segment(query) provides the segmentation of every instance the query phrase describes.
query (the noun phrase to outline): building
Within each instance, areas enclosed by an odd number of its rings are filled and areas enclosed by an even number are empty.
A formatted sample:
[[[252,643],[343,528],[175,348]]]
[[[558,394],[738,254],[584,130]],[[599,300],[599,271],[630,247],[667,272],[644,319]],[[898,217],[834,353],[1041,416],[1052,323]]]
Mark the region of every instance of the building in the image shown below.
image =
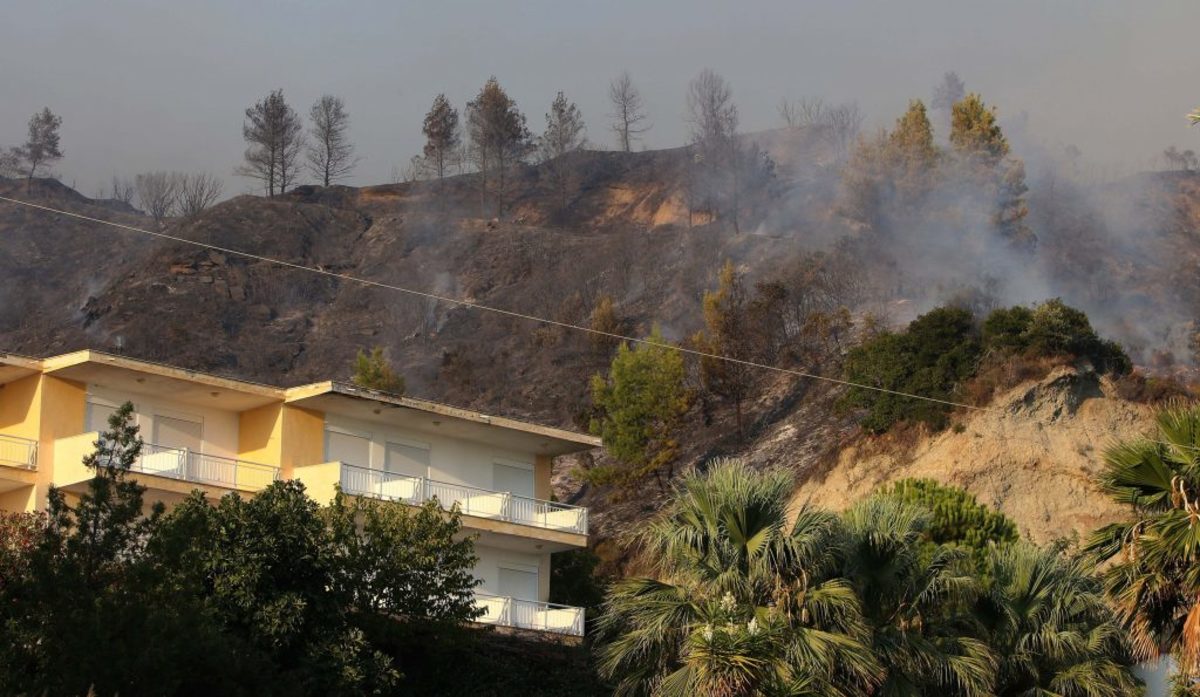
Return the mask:
[[[82,463],[112,411],[131,401],[145,446],[133,469],[149,500],[173,504],[197,488],[215,498],[231,492],[248,496],[279,479],[299,478],[319,503],[331,501],[337,484],[347,493],[416,505],[435,497],[444,505],[460,504],[464,529],[476,536],[478,602],[485,611],[479,622],[582,636],[582,609],[548,604],[551,554],[587,546],[587,509],[549,501],[552,457],[600,446],[595,437],[330,382],[281,389],[88,350],[42,359],[0,354],[0,510],[19,511],[43,508],[51,483],[68,492],[81,492],[92,475]]]

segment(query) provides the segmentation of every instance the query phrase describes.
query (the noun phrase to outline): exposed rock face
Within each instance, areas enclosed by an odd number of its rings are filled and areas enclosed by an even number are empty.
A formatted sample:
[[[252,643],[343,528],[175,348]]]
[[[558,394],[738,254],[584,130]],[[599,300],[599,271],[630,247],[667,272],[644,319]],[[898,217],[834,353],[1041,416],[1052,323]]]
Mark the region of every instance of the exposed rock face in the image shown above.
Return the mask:
[[[1042,542],[1060,537],[1083,536],[1096,527],[1121,517],[1128,511],[1112,502],[1098,487],[1096,476],[1101,469],[1103,450],[1114,441],[1148,433],[1153,411],[1148,407],[1115,398],[1112,383],[1089,372],[1060,367],[1042,380],[1026,382],[998,396],[988,410],[962,414],[961,426],[918,439],[912,444],[889,442],[888,436],[863,441],[840,451],[835,465],[824,475],[800,484],[795,499],[841,509],[889,482],[908,477],[925,477],[966,488],[984,503],[992,505],[1013,518],[1030,538]]]

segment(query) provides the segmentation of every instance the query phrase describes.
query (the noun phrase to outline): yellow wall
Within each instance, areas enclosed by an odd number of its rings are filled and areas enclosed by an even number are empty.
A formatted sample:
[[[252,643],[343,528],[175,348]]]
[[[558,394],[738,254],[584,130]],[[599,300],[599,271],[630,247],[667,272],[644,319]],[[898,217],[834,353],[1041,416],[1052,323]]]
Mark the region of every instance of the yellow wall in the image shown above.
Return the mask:
[[[239,413],[238,458],[244,460],[278,467],[281,462],[282,406],[278,404],[270,404]]]
[[[336,486],[340,483],[341,464],[337,462],[330,462],[308,465],[296,466],[293,477],[299,479],[305,486],[308,496],[322,506],[327,505],[334,499],[336,492]]]
[[[0,386],[0,433],[28,439],[37,439],[39,435],[40,412],[38,398],[41,375],[32,375],[4,385]]]
[[[319,464],[324,461],[324,413],[292,406],[284,405],[282,409],[282,439],[283,447],[279,463],[282,468],[282,478],[293,478],[299,476],[294,472],[295,468]]]

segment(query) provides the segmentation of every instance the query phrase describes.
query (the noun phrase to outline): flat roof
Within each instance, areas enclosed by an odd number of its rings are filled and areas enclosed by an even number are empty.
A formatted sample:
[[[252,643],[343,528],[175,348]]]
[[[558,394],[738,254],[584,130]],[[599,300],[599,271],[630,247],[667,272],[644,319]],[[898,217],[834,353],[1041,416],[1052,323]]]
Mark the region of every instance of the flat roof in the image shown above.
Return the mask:
[[[347,413],[371,420],[406,423],[425,430],[436,428],[439,432],[475,439],[490,440],[547,454],[558,455],[600,447],[602,439],[590,435],[499,416],[489,415],[436,402],[391,394],[337,381],[327,381],[287,388],[213,375],[155,362],[91,350],[83,350],[39,359],[0,352],[0,385],[40,372],[71,380],[100,384],[136,392],[168,393],[181,401],[241,411],[279,402],[326,412]]]

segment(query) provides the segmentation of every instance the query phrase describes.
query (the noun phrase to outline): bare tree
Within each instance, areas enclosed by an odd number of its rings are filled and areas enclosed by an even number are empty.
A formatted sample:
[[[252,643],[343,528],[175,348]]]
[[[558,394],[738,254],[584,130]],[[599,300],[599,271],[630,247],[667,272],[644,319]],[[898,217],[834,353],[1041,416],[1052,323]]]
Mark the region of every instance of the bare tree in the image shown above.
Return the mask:
[[[310,109],[311,130],[311,142],[307,151],[307,165],[310,172],[326,187],[348,176],[359,162],[353,153],[354,149],[347,136],[349,117],[342,99],[331,95],[323,95]]]
[[[585,146],[586,140],[584,135],[586,128],[581,114],[577,106],[566,99],[563,92],[559,91],[551,106],[550,112],[545,115],[546,129],[538,142],[539,153],[558,194],[560,211],[566,207],[572,171],[570,162],[565,161],[564,156]]]
[[[705,68],[689,85],[687,96],[687,119],[691,127],[692,146],[696,150],[692,161],[700,166],[702,177],[695,181],[710,211],[716,212],[722,208],[723,193],[728,193],[728,208],[735,231],[739,229],[737,213],[739,183],[738,174],[740,155],[736,134],[738,119],[737,107],[732,100],[732,90],[723,78],[711,70]]]
[[[16,178],[22,175],[22,161],[20,149],[16,147],[11,147],[6,149],[0,150],[0,177]]]
[[[179,175],[178,180],[178,210],[181,215],[187,218],[193,218],[211,206],[219,197],[223,188],[222,182],[216,177],[208,173],[197,173],[189,175]]]
[[[245,111],[246,120],[243,125],[243,137],[249,145],[246,151],[244,164],[238,168],[237,173],[263,182],[267,195],[272,197],[277,193],[284,193],[296,177],[296,161],[304,146],[303,125],[299,116],[287,103],[281,90],[276,90]]]
[[[778,107],[779,114],[787,127],[792,128],[799,128],[826,125],[828,110],[822,99],[805,97],[795,101],[782,100]]]
[[[180,193],[182,176],[178,173],[162,171],[157,171],[139,174],[135,177],[135,186],[140,207],[154,219],[157,228],[161,228],[163,220],[172,215],[176,208]]]
[[[111,199],[131,206],[137,191],[134,182],[127,178],[123,178],[113,175],[111,182],[111,187],[107,195]]]
[[[858,139],[865,117],[859,108],[856,102],[850,102],[827,109],[823,118],[830,131],[830,139],[837,162],[843,162],[847,158],[853,145]]]
[[[60,148],[60,137],[59,130],[63,120],[51,112],[46,106],[42,111],[36,113],[29,119],[27,141],[15,151],[25,166],[27,185],[27,194],[31,187],[32,180],[35,176],[39,167],[50,164],[62,158],[63,154]]]
[[[496,217],[502,216],[507,194],[507,177],[509,168],[525,159],[530,149],[530,136],[525,117],[518,109],[516,104],[499,85],[494,76],[485,83],[475,99],[467,104],[468,136],[480,170],[481,204],[491,184],[496,204]]]
[[[615,120],[612,128],[617,135],[619,148],[625,152],[630,152],[634,141],[642,134],[650,129],[651,125],[642,125],[647,118],[642,97],[634,84],[628,71],[624,71],[609,86],[609,99],[614,111],[609,115]]]
[[[459,115],[444,94],[438,94],[425,117],[422,130],[427,139],[422,153],[439,180],[444,178],[447,168],[455,157],[460,141]]]

